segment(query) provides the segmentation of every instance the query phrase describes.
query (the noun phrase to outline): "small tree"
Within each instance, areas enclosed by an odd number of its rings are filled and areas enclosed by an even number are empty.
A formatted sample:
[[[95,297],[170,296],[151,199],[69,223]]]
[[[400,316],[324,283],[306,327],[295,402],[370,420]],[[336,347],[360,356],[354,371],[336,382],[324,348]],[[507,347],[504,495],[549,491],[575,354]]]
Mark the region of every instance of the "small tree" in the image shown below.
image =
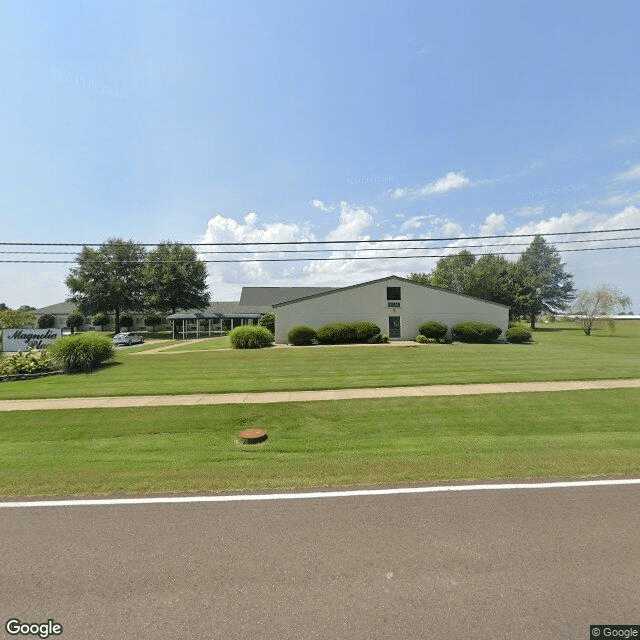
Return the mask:
[[[144,322],[146,326],[151,326],[153,331],[155,332],[155,327],[162,323],[162,318],[160,314],[156,312],[147,314],[144,318]]]
[[[577,317],[580,322],[585,335],[589,336],[597,319],[608,319],[616,310],[630,308],[630,298],[626,296],[616,287],[606,284],[602,284],[594,289],[582,291],[578,296],[573,307],[572,311]]]
[[[100,327],[101,331],[104,331],[104,327],[110,323],[110,317],[106,313],[102,312],[98,312],[93,316],[92,321],[92,325]]]
[[[84,323],[84,318],[83,314],[79,311],[73,311],[68,315],[66,322],[66,326],[70,328],[73,335],[75,333],[75,329],[80,328]]]
[[[0,329],[23,328],[35,328],[37,323],[37,317],[32,313],[21,311],[8,310],[0,311]]]
[[[258,322],[258,325],[267,328],[271,333],[275,334],[275,313],[271,312],[268,312],[261,317]]]
[[[131,314],[127,312],[123,312],[120,316],[120,325],[129,329],[133,328],[134,322],[133,318]]]
[[[38,328],[42,329],[53,328],[55,325],[55,315],[48,313],[41,315],[38,319],[37,324]]]

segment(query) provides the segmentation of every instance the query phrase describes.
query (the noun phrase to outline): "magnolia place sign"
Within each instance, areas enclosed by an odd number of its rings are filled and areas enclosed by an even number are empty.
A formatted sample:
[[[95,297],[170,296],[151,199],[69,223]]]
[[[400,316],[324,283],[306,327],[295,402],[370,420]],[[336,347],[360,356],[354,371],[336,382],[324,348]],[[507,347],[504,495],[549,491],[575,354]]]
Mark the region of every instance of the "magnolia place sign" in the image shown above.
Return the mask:
[[[30,348],[40,349],[51,344],[61,336],[61,329],[7,329],[3,330],[3,351],[8,352],[25,351]]]

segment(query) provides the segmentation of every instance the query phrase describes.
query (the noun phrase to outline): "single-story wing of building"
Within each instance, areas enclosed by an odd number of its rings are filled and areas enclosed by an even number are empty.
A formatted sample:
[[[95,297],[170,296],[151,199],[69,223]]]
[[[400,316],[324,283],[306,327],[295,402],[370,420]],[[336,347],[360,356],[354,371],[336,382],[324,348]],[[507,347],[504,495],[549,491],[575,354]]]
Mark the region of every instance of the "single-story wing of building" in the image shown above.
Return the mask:
[[[338,288],[273,304],[276,317],[275,343],[287,343],[288,332],[296,325],[306,325],[316,328],[329,323],[343,321],[371,321],[378,325],[383,333],[388,333],[390,339],[413,340],[418,335],[420,326],[427,321],[436,320],[447,324],[450,332],[452,326],[460,322],[475,321],[494,324],[500,327],[504,333],[508,329],[509,307],[504,305],[418,283],[408,279],[394,275],[350,286]]]

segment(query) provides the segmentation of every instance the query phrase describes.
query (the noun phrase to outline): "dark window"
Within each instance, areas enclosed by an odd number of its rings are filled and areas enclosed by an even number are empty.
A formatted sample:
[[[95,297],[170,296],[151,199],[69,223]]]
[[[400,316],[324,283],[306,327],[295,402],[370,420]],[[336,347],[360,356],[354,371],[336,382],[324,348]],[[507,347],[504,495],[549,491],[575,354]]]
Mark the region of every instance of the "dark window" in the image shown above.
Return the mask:
[[[387,301],[401,301],[401,287],[387,287]]]

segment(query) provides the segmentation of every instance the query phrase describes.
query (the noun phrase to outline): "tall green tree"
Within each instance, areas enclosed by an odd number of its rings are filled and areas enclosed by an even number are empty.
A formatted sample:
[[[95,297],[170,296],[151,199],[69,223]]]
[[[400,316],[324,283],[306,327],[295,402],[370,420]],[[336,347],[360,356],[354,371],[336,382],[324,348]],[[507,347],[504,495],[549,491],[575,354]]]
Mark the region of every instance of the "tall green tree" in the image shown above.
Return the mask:
[[[517,286],[513,263],[507,260],[504,256],[493,254],[481,256],[469,269],[467,275],[467,287],[464,293],[483,299],[513,307]]]
[[[207,272],[205,263],[198,259],[196,252],[192,247],[171,241],[165,241],[158,245],[156,249],[148,253],[146,258],[143,277],[146,297],[145,304],[148,308],[164,313],[175,313],[179,310],[194,309],[202,309],[210,304],[210,298],[206,282]]]
[[[522,254],[516,264],[514,273],[518,282],[517,304],[529,317],[531,328],[535,329],[536,316],[543,311],[543,305],[550,305],[563,310],[574,297],[574,291],[573,276],[565,270],[565,266],[557,249],[546,242],[542,236],[537,235],[529,246]]]
[[[416,282],[450,290],[459,293],[466,293],[469,288],[469,272],[476,260],[475,256],[468,251],[464,250],[458,253],[441,258],[437,263],[435,268],[430,274],[418,273],[412,273],[409,278]]]
[[[143,308],[143,284],[142,277],[143,263],[146,253],[145,248],[131,240],[125,241],[120,238],[111,238],[97,249],[85,246],[76,258],[76,266],[72,268],[65,282],[72,295],[69,300],[75,302],[83,315],[91,315],[98,312],[113,312],[115,317],[115,332],[120,332],[120,313],[125,309],[135,311]]]

